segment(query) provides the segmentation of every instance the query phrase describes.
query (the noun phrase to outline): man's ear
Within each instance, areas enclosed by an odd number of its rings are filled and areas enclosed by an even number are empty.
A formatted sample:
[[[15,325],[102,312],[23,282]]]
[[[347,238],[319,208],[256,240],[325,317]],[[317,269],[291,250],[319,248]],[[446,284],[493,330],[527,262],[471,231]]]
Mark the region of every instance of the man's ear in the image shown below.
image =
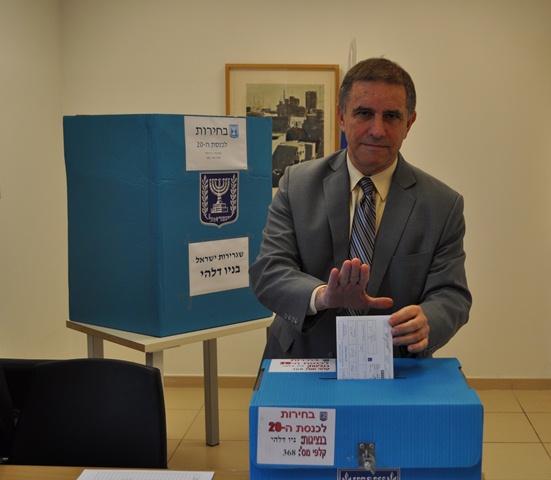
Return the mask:
[[[407,126],[407,130],[409,133],[409,130],[415,121],[417,116],[416,112],[412,112],[414,113],[408,118]]]
[[[345,132],[344,131],[344,118],[345,114],[344,113],[341,109],[339,105],[337,105],[337,114],[340,127],[341,131]]]

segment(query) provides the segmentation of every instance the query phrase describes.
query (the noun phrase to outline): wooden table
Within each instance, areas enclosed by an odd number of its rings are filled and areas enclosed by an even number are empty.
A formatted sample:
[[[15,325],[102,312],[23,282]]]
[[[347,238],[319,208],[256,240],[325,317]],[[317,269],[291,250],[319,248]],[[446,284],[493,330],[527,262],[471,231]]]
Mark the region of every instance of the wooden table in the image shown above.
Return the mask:
[[[36,466],[7,465],[0,465],[0,480],[76,480],[85,468],[81,467]],[[249,480],[249,472],[246,470],[215,470],[214,480]]]
[[[145,353],[146,364],[158,368],[163,375],[164,366],[163,352],[167,349],[202,341],[203,348],[204,386],[205,401],[206,443],[211,446],[219,444],[218,376],[217,361],[217,338],[269,327],[274,316],[187,333],[163,337],[157,337],[72,321],[66,321],[67,327],[87,335],[88,358],[104,358],[104,340]]]
[[[82,467],[55,467],[33,466],[9,465],[0,465],[0,480],[76,480],[85,468]],[[250,480],[249,471],[245,470],[215,470],[214,480]],[[484,480],[484,474],[481,479]]]

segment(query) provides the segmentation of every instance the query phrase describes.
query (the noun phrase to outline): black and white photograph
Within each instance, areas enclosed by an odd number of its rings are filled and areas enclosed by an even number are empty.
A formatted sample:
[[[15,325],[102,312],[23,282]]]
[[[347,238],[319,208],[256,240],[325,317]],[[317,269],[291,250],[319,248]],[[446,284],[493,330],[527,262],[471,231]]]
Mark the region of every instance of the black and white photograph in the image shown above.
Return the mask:
[[[272,118],[272,187],[276,188],[283,172],[287,166],[321,157],[338,149],[336,119],[336,87],[338,79],[338,66],[307,65],[303,66],[287,65],[260,66],[248,65],[226,65],[226,94],[227,114]]]

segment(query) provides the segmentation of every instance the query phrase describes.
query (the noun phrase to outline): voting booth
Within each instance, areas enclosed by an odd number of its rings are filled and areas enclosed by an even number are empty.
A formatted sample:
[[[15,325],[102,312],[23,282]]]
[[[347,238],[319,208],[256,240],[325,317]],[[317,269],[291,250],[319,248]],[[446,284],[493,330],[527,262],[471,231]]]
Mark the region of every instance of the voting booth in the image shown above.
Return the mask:
[[[326,480],[481,480],[483,409],[476,392],[467,385],[457,359],[395,359],[394,379],[374,380],[337,380],[334,360],[264,360],[251,401],[249,412],[250,436],[250,480],[267,479]]]
[[[70,320],[155,336],[173,335],[270,316],[270,312],[258,302],[249,284],[248,267],[258,254],[271,198],[271,119],[261,118],[139,114],[131,115],[69,116],[64,118],[64,141],[68,196],[69,304]]]

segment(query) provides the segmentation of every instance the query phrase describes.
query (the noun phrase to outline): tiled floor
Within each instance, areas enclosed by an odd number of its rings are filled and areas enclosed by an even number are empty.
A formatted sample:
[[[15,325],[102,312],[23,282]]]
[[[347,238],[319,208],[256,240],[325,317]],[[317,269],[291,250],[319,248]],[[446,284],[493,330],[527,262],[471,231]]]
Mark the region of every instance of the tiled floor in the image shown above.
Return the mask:
[[[479,390],[478,394],[484,406],[485,415],[483,457],[483,470],[486,480],[551,480],[551,390],[534,391],[514,390]],[[213,447],[206,446],[205,441],[204,397],[202,388],[165,388],[165,395],[167,408],[169,468],[183,470],[248,469],[248,406],[253,390],[246,388],[220,388],[219,393],[220,415],[220,445]]]

